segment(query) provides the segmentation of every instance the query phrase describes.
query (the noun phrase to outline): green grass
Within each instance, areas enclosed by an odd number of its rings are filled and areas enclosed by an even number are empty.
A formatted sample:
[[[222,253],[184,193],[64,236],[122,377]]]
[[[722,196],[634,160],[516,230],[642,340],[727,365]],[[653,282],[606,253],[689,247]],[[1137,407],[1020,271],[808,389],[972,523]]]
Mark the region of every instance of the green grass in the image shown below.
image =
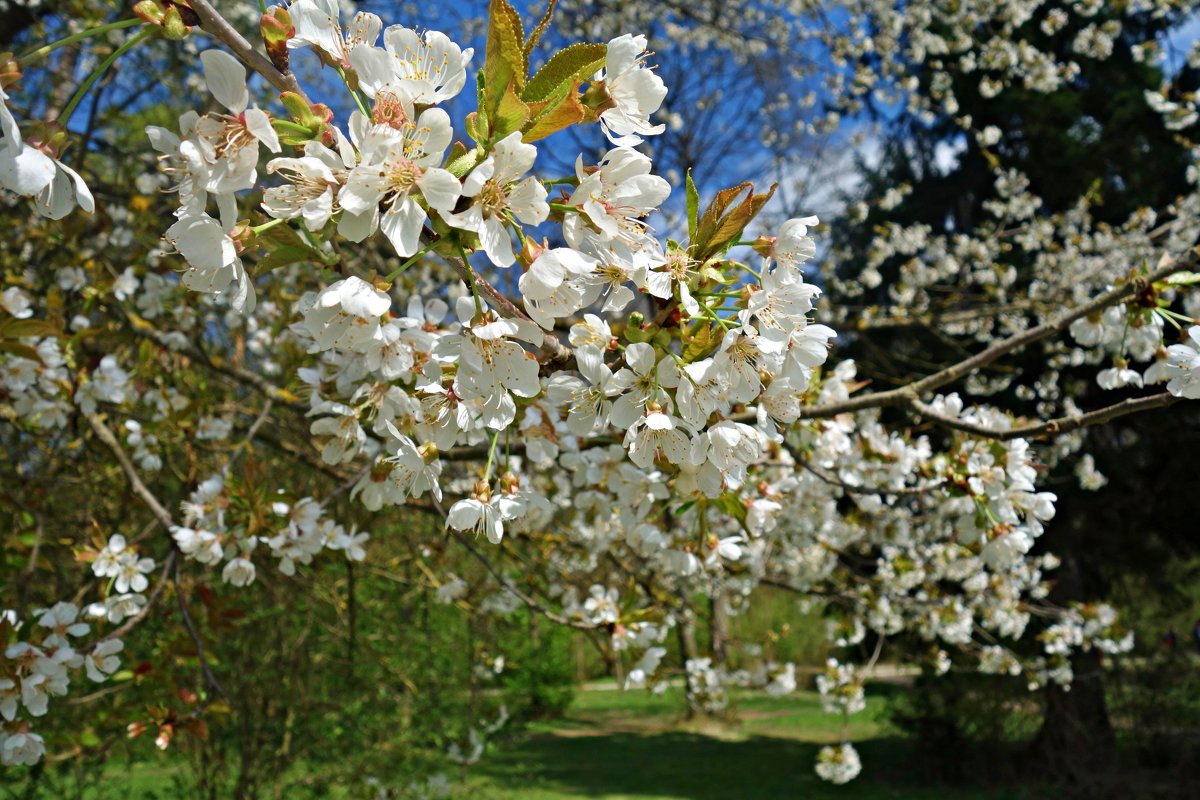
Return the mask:
[[[698,733],[667,732],[651,734],[610,734],[593,737],[536,736],[511,749],[492,753],[473,770],[470,796],[479,800],[561,800],[565,798],[602,798],[606,800],[710,800],[794,798],[841,800],[951,800],[998,800],[1021,796],[1000,791],[958,790],[917,785],[918,776],[899,774],[907,747],[900,739],[876,739],[858,745],[867,771],[853,783],[839,787],[824,783],[813,773],[813,760],[820,746],[790,738],[754,735],[733,742]]]
[[[831,786],[818,779],[812,768],[820,744],[841,741],[841,719],[822,713],[817,694],[803,691],[777,700],[755,692],[734,694],[735,715],[728,721],[691,722],[683,718],[682,689],[670,689],[660,696],[642,692],[582,691],[563,719],[532,726],[527,737],[506,747],[491,749],[485,759],[472,769],[469,796],[477,800],[560,800],[564,798],[601,798],[605,800],[712,800],[790,798],[857,800],[909,799],[914,800],[999,800],[1023,797],[1013,792],[951,789],[929,786],[906,764],[912,746],[889,730],[883,718],[888,687],[872,687],[866,711],[852,717],[845,734],[856,743],[864,763],[864,775],[847,786]]]

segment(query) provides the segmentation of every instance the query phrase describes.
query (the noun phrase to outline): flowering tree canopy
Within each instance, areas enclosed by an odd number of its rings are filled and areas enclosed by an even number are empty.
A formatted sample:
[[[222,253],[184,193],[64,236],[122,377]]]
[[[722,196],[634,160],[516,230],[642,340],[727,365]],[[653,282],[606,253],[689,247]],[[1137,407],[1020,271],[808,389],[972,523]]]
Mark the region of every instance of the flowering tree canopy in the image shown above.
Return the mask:
[[[653,687],[670,675],[663,639],[680,633],[690,705],[718,711],[735,684],[782,695],[796,689],[795,666],[764,654],[755,670],[727,670],[717,641],[703,654],[689,636],[698,596],[737,615],[768,585],[828,604],[828,639],[842,647],[908,636],[926,642],[929,664],[1025,676],[1031,686],[1071,683],[1073,652],[1127,652],[1133,639],[1106,602],[1055,605],[1046,598],[1058,560],[1034,541],[1054,528],[1056,496],[1043,485],[1047,471],[1078,458],[1084,485],[1104,485],[1085,457],[1087,428],[1200,397],[1199,172],[1187,166],[1187,191],[1162,208],[1141,208],[1118,225],[1097,220],[1094,194],[1052,215],[1004,156],[1006,130],[959,113],[965,85],[989,100],[1010,91],[1055,92],[1116,51],[1152,58],[1161,24],[1187,10],[1179,2],[854,2],[833,4],[717,3],[720,12],[762,24],[760,48],[793,47],[825,70],[804,122],[767,139],[776,154],[839,131],[876,102],[931,120],[948,115],[995,169],[987,220],[970,231],[890,222],[876,226],[867,250],[831,245],[820,220],[767,185],[717,187],[724,175],[656,173],[655,138],[687,124],[636,27],[547,49],[556,5],[529,21],[505,0],[492,0],[479,51],[415,20],[343,15],[335,0],[297,0],[231,20],[207,0],[140,0],[130,12],[5,58],[0,77],[0,181],[13,225],[5,243],[0,358],[9,526],[18,534],[0,566],[0,761],[29,766],[72,744],[39,734],[44,716],[74,713],[62,702],[144,658],[122,643],[173,596],[201,679],[192,701],[123,719],[131,733],[201,733],[205,711],[223,695],[187,600],[196,582],[247,594],[278,573],[302,584],[316,559],[368,562],[389,518],[432,520],[385,534],[411,537],[422,580],[441,599],[504,615],[522,606],[548,622],[587,632],[622,669],[629,687]],[[137,125],[100,145],[78,122],[119,62],[147,49],[183,61],[202,105],[169,120],[147,104]],[[893,387],[874,386],[838,348],[862,331],[922,317],[956,341],[958,356]],[[93,47],[103,55],[70,97],[44,110],[21,92],[52,57]],[[864,708],[861,668],[833,659],[817,680],[827,712],[847,716]],[[1191,149],[1197,98],[1168,84],[1143,98],[1166,130]],[[753,58],[754,36],[727,37],[718,15],[704,25],[678,23],[680,39]],[[843,784],[862,768],[851,742],[822,749],[816,773]],[[433,554],[457,550],[486,569],[487,585],[470,587]],[[1025,412],[1005,403],[1015,357],[1028,364]],[[762,97],[764,77],[748,127],[778,118],[782,106]],[[1066,368],[1094,372],[1086,392],[1059,379]],[[661,4],[627,3],[623,25]],[[120,514],[95,509],[120,494]],[[903,201],[900,185],[875,207]]]

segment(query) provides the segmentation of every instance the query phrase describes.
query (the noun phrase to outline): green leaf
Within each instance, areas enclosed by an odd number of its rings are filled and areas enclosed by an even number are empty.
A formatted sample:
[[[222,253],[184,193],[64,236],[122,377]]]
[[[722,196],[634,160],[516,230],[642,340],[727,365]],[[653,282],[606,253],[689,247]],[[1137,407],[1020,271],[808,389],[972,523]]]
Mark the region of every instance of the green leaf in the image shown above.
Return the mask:
[[[725,492],[712,504],[728,516],[742,522],[746,521],[747,509],[736,493],[729,492]]]
[[[699,196],[689,168],[685,175],[685,186],[687,210],[687,220],[689,241],[694,241],[697,234],[698,222],[698,216]]]
[[[692,256],[703,261],[723,251],[736,240],[773,195],[777,185],[773,185],[767,193],[755,195],[751,184],[747,182],[719,192],[698,223],[697,235],[692,245]],[[734,207],[733,202],[745,192],[746,196]]]
[[[720,343],[721,337],[708,323],[702,323],[696,331],[685,338],[682,354],[683,362],[691,363],[703,357]]]
[[[527,72],[527,63],[524,51],[524,34],[519,14],[507,0],[490,0],[489,19],[485,50],[485,60],[483,72],[483,101],[480,106],[481,116],[486,111],[489,122],[500,107],[512,85],[518,97],[524,88]],[[489,125],[489,136],[494,136],[495,130]]]
[[[1191,285],[1200,283],[1200,273],[1184,271],[1172,274],[1165,279],[1167,284],[1180,286]]]
[[[290,146],[297,146],[309,141],[317,139],[320,135],[319,131],[314,131],[302,125],[290,121],[276,118],[271,120],[271,125],[275,130],[281,143]]]
[[[542,18],[529,37],[524,44],[524,56],[527,65],[529,57],[547,28],[551,19],[557,0],[550,0],[546,10]]]
[[[63,335],[62,327],[49,320],[39,319],[20,319],[9,317],[0,322],[0,339],[18,339],[28,337],[57,337]]]
[[[476,143],[481,144],[487,140],[489,133],[489,127],[490,123],[485,94],[485,72],[481,69],[477,74],[477,96],[478,110],[477,114],[469,115],[467,119],[468,132]]]
[[[515,84],[510,82],[508,89],[501,98],[500,104],[496,109],[491,134],[492,138],[498,140],[515,131],[521,130],[530,119],[531,113],[529,106],[517,95]]]
[[[270,251],[256,261],[256,274],[299,263],[306,262],[321,261],[316,253],[307,247],[298,247],[284,246]]]
[[[724,189],[719,191],[698,222],[697,233],[693,245],[707,246],[726,211],[736,198],[744,192],[753,193],[753,185],[749,182],[744,182],[736,186]]]
[[[478,112],[471,112],[466,115],[464,122],[464,126],[468,135],[474,142],[479,143],[483,141],[486,137],[480,134],[478,127],[480,116]]]
[[[521,95],[522,99],[529,103],[544,102],[556,96],[564,87],[570,85],[578,76],[585,80],[591,77],[603,65],[607,50],[607,45],[596,43],[579,43],[570,46],[554,54],[537,72],[530,80]]]
[[[468,151],[463,148],[461,153],[457,150],[460,145],[456,143],[456,147],[451,151],[450,158],[444,168],[459,179],[464,178],[480,161],[484,152],[478,147]]]
[[[682,516],[689,509],[695,505],[697,501],[694,499],[685,502],[676,507],[673,511],[674,516]]]
[[[38,351],[33,347],[12,341],[0,341],[0,352],[7,352],[36,362],[40,364],[43,363]]]
[[[255,242],[267,252],[256,260],[256,271],[259,273],[303,262],[311,262],[324,263],[320,253],[312,247],[289,225],[277,225],[264,231],[255,238]]]

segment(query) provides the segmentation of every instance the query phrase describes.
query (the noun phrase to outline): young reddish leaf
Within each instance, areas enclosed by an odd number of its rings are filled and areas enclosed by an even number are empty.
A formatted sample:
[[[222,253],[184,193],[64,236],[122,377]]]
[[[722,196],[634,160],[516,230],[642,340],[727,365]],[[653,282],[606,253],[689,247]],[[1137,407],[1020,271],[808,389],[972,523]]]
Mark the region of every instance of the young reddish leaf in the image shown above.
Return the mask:
[[[523,134],[523,141],[528,142],[536,141],[584,120],[587,111],[581,103],[578,91],[579,83],[577,78],[559,98],[542,106],[535,114]]]

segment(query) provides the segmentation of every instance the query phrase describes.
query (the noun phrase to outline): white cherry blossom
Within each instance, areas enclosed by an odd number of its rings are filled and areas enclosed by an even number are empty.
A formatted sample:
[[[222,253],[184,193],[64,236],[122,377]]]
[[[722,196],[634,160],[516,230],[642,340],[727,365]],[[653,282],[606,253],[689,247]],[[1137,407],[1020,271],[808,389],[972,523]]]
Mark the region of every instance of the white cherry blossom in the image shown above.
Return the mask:
[[[608,42],[604,69],[593,78],[594,82],[602,82],[609,98],[614,105],[600,113],[600,122],[605,134],[615,146],[632,146],[641,143],[644,136],[656,135],[666,130],[664,125],[651,125],[649,116],[658,110],[667,93],[667,88],[659,76],[643,64],[646,57],[646,36],[625,34]]]
[[[510,220],[535,226],[545,221],[550,211],[545,187],[534,177],[523,178],[533,165],[538,151],[533,145],[522,142],[520,132],[513,132],[495,144],[492,154],[469,173],[462,184],[462,195],[472,199],[471,206],[462,212],[442,214],[449,225],[478,234],[484,251],[497,267],[509,267],[515,259],[508,227]]]

